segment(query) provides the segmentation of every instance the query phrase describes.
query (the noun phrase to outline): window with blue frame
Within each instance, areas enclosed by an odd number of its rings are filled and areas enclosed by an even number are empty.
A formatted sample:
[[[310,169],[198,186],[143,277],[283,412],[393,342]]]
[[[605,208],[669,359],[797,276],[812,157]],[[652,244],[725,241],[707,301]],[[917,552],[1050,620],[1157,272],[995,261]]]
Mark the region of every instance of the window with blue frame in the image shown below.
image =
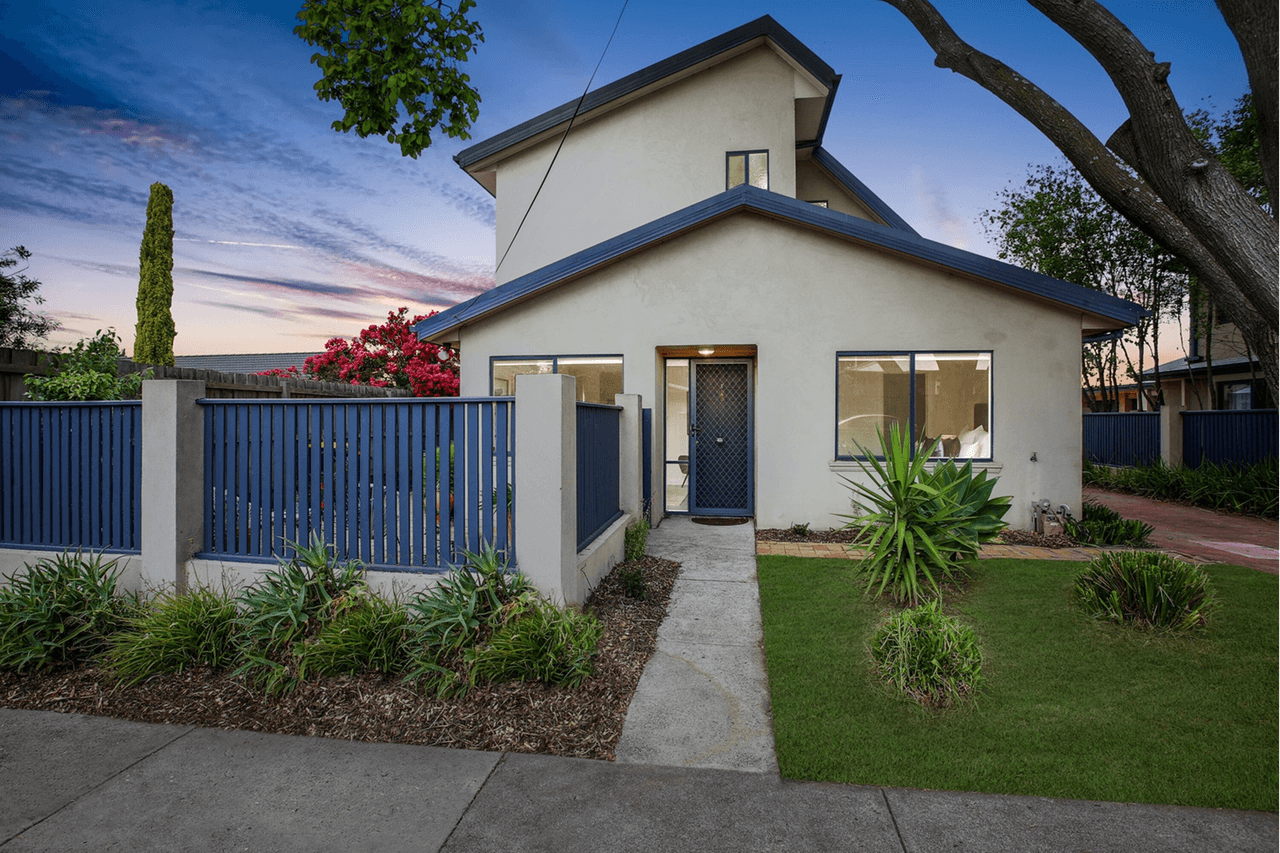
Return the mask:
[[[623,357],[619,355],[564,355],[566,356],[491,357],[491,389],[495,396],[513,396],[520,375],[565,373],[576,376],[578,401],[613,405],[615,394],[623,393]]]
[[[769,186],[768,150],[744,151],[728,152],[726,156],[726,190],[748,183],[753,186],[767,190]]]
[[[880,453],[879,433],[887,434],[893,426],[909,434],[917,453],[932,449],[932,456],[988,460],[992,458],[991,405],[992,352],[903,352],[837,353],[836,459],[852,459]]]

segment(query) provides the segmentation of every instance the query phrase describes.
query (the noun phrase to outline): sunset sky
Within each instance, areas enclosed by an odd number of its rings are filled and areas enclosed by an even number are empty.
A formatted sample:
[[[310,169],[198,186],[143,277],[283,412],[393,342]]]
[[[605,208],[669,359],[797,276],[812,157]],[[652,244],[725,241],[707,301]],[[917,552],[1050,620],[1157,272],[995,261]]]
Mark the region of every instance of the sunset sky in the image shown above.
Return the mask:
[[[341,110],[315,98],[311,48],[291,33],[300,2],[0,1],[0,248],[23,244],[33,253],[28,274],[44,283],[45,309],[65,326],[50,342],[65,345],[100,328],[114,327],[132,351],[138,256],[150,183],[161,180],[175,192],[175,351],[180,354],[319,350],[329,336],[349,336],[404,304],[414,313],[446,307],[493,285],[494,201],[451,161],[460,149],[580,95],[613,27],[622,2],[482,0],[473,12],[487,38],[467,66],[483,100],[471,142],[443,138],[416,161],[401,157],[397,146],[328,129]],[[977,219],[1009,182],[1021,183],[1029,164],[1053,162],[1059,155],[1031,126],[976,84],[933,65],[933,54],[899,12],[876,0],[788,2],[630,0],[594,88],[767,13],[844,75],[823,144],[928,239],[994,255]],[[1056,97],[1104,139],[1125,119],[1124,107],[1096,62],[1034,9],[1016,0],[936,0],[961,36],[1014,67]],[[1205,0],[1131,0],[1106,3],[1173,71],[1170,81],[1182,107],[1223,112],[1248,88],[1240,55],[1214,4]]]

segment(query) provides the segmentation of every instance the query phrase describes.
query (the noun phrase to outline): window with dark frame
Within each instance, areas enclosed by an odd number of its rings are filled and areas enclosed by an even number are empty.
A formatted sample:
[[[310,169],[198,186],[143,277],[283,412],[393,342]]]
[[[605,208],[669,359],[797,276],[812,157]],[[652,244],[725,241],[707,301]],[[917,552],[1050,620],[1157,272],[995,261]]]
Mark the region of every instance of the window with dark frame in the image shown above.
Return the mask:
[[[881,434],[887,434],[892,427],[907,431],[916,453],[933,447],[932,458],[965,458],[985,461],[992,458],[991,406],[992,400],[992,353],[988,351],[954,352],[843,352],[837,354],[835,457],[839,459],[866,458],[863,451],[879,455]]]
[[[758,150],[754,151],[736,151],[726,152],[726,190],[745,184],[749,184],[764,190],[769,189],[768,150]]]
[[[518,377],[524,375],[565,373],[576,376],[579,401],[613,405],[615,394],[623,393],[623,357],[619,355],[560,355],[556,356],[491,356],[490,385],[494,396],[514,396]]]

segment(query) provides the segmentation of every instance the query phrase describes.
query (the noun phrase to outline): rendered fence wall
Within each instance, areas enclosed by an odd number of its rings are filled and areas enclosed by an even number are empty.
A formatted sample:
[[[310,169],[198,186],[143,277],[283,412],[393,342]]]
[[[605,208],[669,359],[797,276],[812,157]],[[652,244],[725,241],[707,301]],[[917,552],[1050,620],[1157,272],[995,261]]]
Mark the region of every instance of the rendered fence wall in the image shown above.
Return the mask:
[[[511,548],[514,428],[511,398],[453,399],[436,401],[260,401],[202,400],[205,410],[205,557],[263,560],[291,553],[290,543],[306,543],[314,533],[334,547],[338,557],[390,569],[431,570],[461,563],[464,551],[478,551],[484,542],[505,551]]]
[[[140,549],[141,508],[141,402],[43,403],[0,403],[0,544],[25,548],[82,549],[137,553]]]
[[[619,448],[621,407],[586,403],[578,403],[576,407],[577,423],[577,546],[580,551],[621,515],[619,495]]]
[[[1155,412],[1131,412],[1127,413],[1087,413],[1082,416],[1083,428],[1083,448],[1084,458],[1095,463],[1116,466],[1131,466],[1149,464],[1160,458],[1160,443],[1159,414]]]
[[[1280,423],[1275,409],[1257,410],[1189,411],[1182,413],[1183,462],[1189,467],[1197,467],[1205,461],[1221,464],[1249,464],[1276,457]]]

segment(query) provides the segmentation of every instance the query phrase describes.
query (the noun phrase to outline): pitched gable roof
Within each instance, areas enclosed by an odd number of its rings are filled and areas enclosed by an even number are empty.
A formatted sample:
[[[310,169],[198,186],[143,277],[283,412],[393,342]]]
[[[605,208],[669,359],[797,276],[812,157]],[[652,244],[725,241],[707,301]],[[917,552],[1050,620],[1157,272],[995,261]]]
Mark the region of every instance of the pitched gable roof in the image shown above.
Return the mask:
[[[767,39],[797,66],[815,78],[827,91],[824,106],[814,139],[797,141],[797,148],[820,145],[840,77],[832,68],[771,17],[766,15],[651,65],[587,94],[581,104],[575,99],[465,149],[453,157],[458,166],[467,169],[497,154],[531,140],[569,121],[576,111],[580,117],[656,86],[691,75],[706,63],[741,52]]]
[[[918,236],[917,232],[886,203],[824,148],[817,146],[814,150],[811,158],[812,162],[819,166],[833,179],[884,221],[890,227],[905,231]]]
[[[1134,324],[1148,313],[1140,305],[921,237],[914,232],[865,220],[744,184],[595,245],[490,290],[413,326],[417,337],[438,339],[467,325],[669,239],[734,214],[748,212],[804,226],[863,245],[931,264],[1087,313],[1104,321],[1098,328],[1107,329]]]

